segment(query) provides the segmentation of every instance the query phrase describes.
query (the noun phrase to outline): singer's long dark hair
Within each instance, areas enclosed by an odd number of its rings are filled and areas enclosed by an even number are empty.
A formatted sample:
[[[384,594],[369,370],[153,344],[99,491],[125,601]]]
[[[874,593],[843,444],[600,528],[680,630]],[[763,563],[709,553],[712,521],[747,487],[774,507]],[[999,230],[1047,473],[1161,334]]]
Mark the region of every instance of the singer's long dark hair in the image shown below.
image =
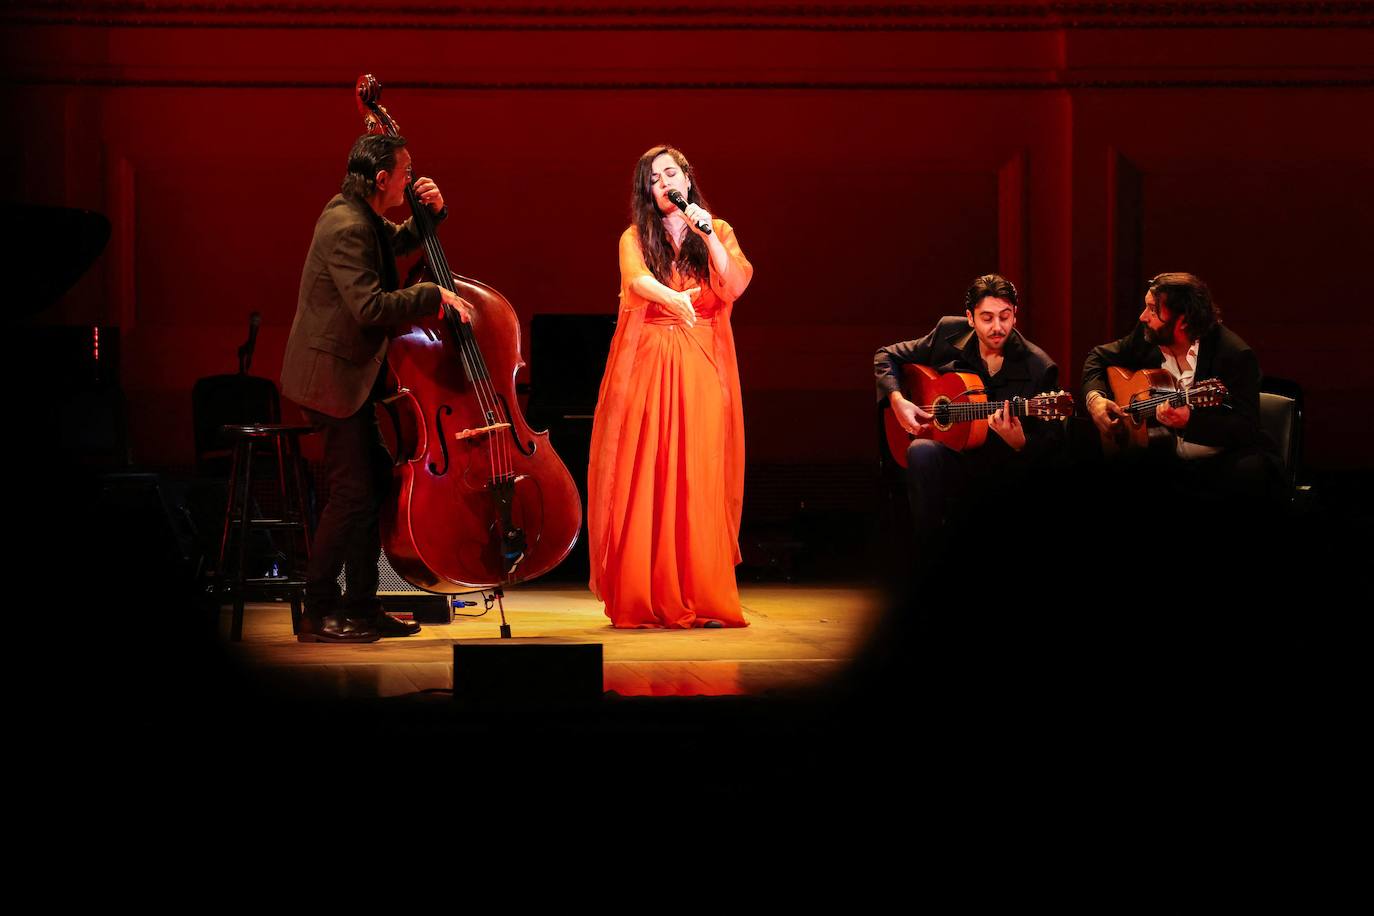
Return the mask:
[[[645,263],[656,279],[665,284],[669,284],[675,267],[682,276],[709,282],[709,254],[704,240],[693,231],[688,232],[675,258],[672,242],[663,228],[663,215],[658,209],[651,187],[652,162],[665,152],[672,157],[690,183],[687,200],[709,211],[709,207],[701,193],[695,172],[686,157],[679,150],[667,145],[659,145],[648,150],[640,157],[634,172],[631,202],[631,218],[637,230]]]

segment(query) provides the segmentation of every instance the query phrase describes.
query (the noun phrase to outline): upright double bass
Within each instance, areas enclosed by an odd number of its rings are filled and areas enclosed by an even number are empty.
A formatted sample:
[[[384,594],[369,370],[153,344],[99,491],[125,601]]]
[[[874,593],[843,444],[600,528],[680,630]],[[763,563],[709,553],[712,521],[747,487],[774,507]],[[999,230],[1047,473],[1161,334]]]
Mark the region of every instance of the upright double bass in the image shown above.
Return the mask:
[[[453,274],[436,236],[433,218],[409,184],[405,195],[423,240],[424,259],[408,280],[431,279],[471,305],[472,323],[464,323],[455,310],[445,306],[443,317],[427,318],[396,331],[389,344],[387,362],[395,393],[383,401],[394,433],[393,492],[381,514],[382,545],[394,569],[409,582],[431,592],[451,593],[518,583],[548,572],[568,555],[581,530],[582,508],[576,485],[544,433],[530,429],[515,398],[514,376],[521,366],[519,321],[511,304],[491,286]],[[367,132],[399,136],[398,125],[380,104],[381,84],[369,73],[357,81],[357,101]]]

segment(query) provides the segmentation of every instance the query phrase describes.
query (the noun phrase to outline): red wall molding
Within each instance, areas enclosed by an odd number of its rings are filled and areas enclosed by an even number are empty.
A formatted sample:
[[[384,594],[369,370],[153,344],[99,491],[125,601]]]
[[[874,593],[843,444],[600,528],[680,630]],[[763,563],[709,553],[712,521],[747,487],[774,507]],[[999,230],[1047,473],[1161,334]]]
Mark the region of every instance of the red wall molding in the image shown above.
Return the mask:
[[[1,21],[32,24],[128,28],[365,29],[369,30],[436,29],[455,31],[696,31],[719,30],[778,31],[889,31],[1282,28],[1374,27],[1374,2],[1080,2],[848,4],[747,3],[656,6],[644,4],[589,4],[467,5],[433,8],[409,0],[348,2],[260,2],[180,3],[164,0],[126,2],[31,2],[8,8]]]
[[[1001,81],[997,80],[809,81],[656,82],[652,81],[478,81],[407,80],[388,84],[390,89],[459,92],[483,91],[536,92],[556,91],[655,92],[729,92],[778,91],[874,92],[1020,91],[1204,89],[1360,89],[1374,87],[1374,77],[1341,78],[1165,79]],[[297,91],[302,90],[338,91],[339,81],[223,79],[154,79],[18,77],[12,83],[29,86],[148,89]]]

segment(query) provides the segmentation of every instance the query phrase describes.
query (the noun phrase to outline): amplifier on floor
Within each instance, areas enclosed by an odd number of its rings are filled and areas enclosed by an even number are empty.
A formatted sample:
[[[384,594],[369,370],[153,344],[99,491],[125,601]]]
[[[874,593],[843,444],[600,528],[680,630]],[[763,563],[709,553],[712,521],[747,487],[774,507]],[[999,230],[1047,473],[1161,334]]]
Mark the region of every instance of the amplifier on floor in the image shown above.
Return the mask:
[[[404,617],[409,617],[417,623],[432,625],[447,625],[453,622],[451,596],[435,594],[416,588],[399,576],[391,566],[383,551],[378,557],[378,595],[384,611]],[[346,569],[337,577],[341,592],[346,593]]]
[[[456,700],[488,702],[540,703],[592,703],[600,700],[603,694],[603,656],[601,644],[571,642],[553,638],[516,638],[460,640],[454,644],[453,695]]]

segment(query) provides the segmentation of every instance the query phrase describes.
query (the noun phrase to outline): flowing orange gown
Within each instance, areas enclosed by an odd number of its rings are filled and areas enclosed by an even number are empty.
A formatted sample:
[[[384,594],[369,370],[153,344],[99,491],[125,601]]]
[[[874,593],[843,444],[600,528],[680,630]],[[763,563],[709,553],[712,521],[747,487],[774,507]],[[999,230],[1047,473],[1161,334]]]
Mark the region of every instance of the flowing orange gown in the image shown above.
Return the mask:
[[[739,377],[729,318],[733,303],[752,277],[752,267],[741,251],[729,223],[715,219],[712,228],[730,256],[730,272],[720,277],[712,265],[710,283],[674,276],[668,285],[679,291],[700,285],[696,325],[690,329],[629,287],[634,278],[652,275],[645,264],[635,227],[627,229],[620,241],[621,294],[619,319],[602,382],[593,427],[589,473],[588,516],[592,592],[605,603],[605,611],[615,627],[694,627],[713,620],[732,627],[745,626],[733,569],[740,559],[738,540],[743,488],[744,446]]]

